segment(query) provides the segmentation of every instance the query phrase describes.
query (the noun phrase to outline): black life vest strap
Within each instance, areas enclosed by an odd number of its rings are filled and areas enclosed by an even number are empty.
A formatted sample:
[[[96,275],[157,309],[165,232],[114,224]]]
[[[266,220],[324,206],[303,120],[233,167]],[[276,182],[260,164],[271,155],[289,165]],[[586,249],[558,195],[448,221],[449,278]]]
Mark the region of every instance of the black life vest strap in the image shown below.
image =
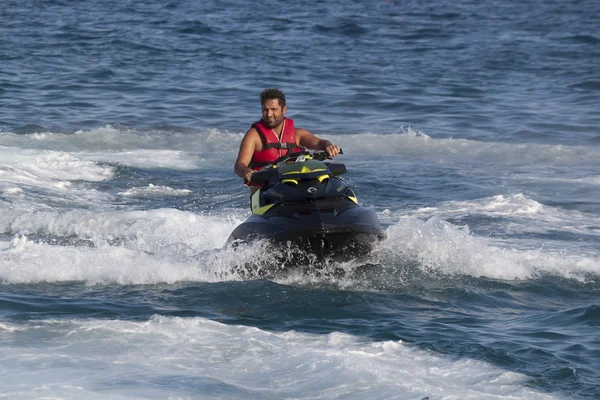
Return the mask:
[[[284,147],[289,149],[289,150],[287,154],[288,155],[292,154],[290,153],[301,152],[305,150],[305,148],[296,145],[290,144],[290,146],[286,146]],[[260,162],[251,161],[249,167],[254,169],[257,167],[263,167],[270,164],[274,164],[273,163],[272,161]]]
[[[249,165],[250,168],[255,169],[257,168],[255,167],[263,167],[269,164],[272,164],[272,162],[259,162],[251,161]]]
[[[279,142],[277,143],[271,143],[264,145],[264,142],[263,145],[263,150],[274,148],[279,149],[300,149],[300,147],[295,143],[284,143]]]
[[[266,143],[266,138],[262,131],[258,127],[255,123],[251,126],[254,127],[259,134],[262,144],[262,149],[265,150],[273,148],[280,149],[286,149],[290,150],[293,149],[298,149],[294,151],[301,151],[305,149],[303,147],[299,146],[295,143],[280,142],[274,143]],[[283,135],[283,132],[280,133]]]

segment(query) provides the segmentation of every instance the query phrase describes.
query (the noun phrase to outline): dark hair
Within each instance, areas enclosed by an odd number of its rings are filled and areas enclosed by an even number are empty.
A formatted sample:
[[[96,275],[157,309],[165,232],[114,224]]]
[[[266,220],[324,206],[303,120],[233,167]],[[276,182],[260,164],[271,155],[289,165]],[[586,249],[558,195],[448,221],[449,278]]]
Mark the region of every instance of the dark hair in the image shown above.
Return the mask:
[[[274,88],[270,88],[262,91],[260,95],[261,103],[261,105],[264,105],[265,101],[273,99],[278,99],[279,105],[283,108],[286,104],[286,99],[284,94],[281,90]]]

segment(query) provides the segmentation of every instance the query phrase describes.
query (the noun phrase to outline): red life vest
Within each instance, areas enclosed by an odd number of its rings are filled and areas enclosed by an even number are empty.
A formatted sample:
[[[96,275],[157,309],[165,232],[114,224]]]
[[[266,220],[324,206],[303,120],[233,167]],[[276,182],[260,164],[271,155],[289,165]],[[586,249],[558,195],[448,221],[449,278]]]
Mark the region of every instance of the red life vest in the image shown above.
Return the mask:
[[[297,145],[293,119],[285,118],[283,122],[283,130],[279,139],[272,129],[267,126],[262,119],[252,125],[258,132],[262,142],[262,150],[254,152],[250,165],[251,169],[259,170],[266,165],[271,163],[290,152],[304,151],[304,148]]]

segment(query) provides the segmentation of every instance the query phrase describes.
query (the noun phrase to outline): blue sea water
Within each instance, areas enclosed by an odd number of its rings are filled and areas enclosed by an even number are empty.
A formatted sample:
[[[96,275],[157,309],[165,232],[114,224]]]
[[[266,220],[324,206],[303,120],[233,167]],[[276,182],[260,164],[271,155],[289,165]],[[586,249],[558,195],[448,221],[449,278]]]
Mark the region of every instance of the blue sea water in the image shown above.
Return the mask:
[[[363,399],[600,399],[600,154],[600,3],[592,0],[515,2],[355,0],[246,3],[242,1],[4,1],[0,10],[0,398],[123,399],[229,399],[332,398]],[[276,258],[265,242],[234,251],[223,247],[229,233],[249,215],[247,190],[232,169],[242,135],[260,116],[259,92],[266,87],[280,87],[288,97],[288,116],[312,132],[343,147],[347,176],[361,202],[375,210],[388,236],[367,258],[329,265],[320,274],[299,271],[265,280],[247,273],[248,263],[271,269]]]

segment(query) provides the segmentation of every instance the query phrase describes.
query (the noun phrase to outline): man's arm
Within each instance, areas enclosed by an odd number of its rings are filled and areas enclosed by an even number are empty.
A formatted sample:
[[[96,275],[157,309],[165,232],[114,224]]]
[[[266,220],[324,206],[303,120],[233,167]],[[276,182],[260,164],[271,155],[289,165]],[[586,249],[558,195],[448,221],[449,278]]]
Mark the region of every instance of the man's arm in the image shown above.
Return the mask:
[[[320,139],[305,129],[301,128],[296,128],[296,135],[298,144],[309,149],[316,150],[324,150],[332,157],[340,153],[340,150],[338,146],[333,145],[330,141],[326,140]]]
[[[255,171],[249,167],[251,161],[256,147],[256,144],[259,139],[258,133],[255,128],[250,128],[246,133],[242,140],[234,167],[234,172],[239,176],[248,180]]]

